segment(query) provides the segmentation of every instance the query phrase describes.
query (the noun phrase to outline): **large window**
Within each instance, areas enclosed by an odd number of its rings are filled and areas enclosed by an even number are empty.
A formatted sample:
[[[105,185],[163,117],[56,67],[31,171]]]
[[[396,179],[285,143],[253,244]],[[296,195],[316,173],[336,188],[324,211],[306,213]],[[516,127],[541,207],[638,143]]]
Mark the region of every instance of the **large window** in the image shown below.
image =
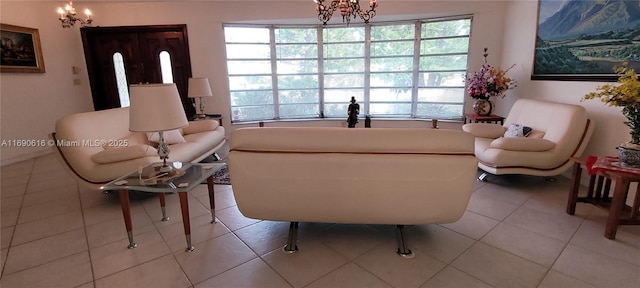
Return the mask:
[[[270,25],[254,26],[224,25],[230,93],[232,122],[281,119],[324,118],[346,118],[348,102],[353,95],[361,106],[361,115],[368,114],[374,117],[395,118],[422,118],[459,119],[463,116],[464,80],[467,69],[467,58],[470,34],[471,18],[464,18],[378,23],[365,26],[302,26],[298,27]]]

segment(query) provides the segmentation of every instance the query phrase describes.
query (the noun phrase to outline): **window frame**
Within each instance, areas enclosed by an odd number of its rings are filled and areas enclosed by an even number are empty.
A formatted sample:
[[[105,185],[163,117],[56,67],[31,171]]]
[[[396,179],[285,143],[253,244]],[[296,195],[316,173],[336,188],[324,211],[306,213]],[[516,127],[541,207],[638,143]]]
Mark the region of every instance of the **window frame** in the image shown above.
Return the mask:
[[[325,29],[343,28],[345,25],[276,25],[223,23],[223,32],[225,36],[225,50],[231,44],[266,44],[262,42],[249,43],[227,42],[226,27],[257,28],[268,29],[269,37],[271,73],[241,74],[234,74],[228,71],[231,123],[242,123],[260,121],[298,119],[343,119],[345,115],[324,115],[328,109],[326,105],[333,105],[344,106],[344,112],[348,104],[348,98],[343,102],[327,101],[326,92],[334,90],[346,90],[342,88],[325,87],[326,76],[337,75],[363,75],[364,79],[362,87],[352,87],[358,89],[363,89],[363,95],[362,99],[356,98],[361,106],[361,114],[370,114],[374,118],[415,119],[429,119],[433,118],[459,120],[464,117],[464,107],[466,96],[464,81],[469,65],[469,51],[472,33],[473,15],[461,15],[448,17],[381,22],[369,24],[351,25],[346,28],[363,28],[365,37],[363,41],[364,45],[364,56],[348,57],[326,57],[325,48],[337,43],[361,43],[361,40],[349,41],[325,41],[324,37]],[[292,29],[315,29],[317,34],[317,58],[295,58],[295,60],[317,61],[317,75],[311,72],[298,74],[294,73],[277,73],[278,61],[294,60],[294,58],[278,57],[278,46],[295,45],[306,45],[310,43],[286,42],[278,42],[275,35],[277,29]],[[371,86],[371,77],[380,74],[399,73],[393,70],[371,71],[371,61],[378,59],[408,58],[412,60],[411,71],[399,71],[411,75],[411,82],[409,86]],[[317,101],[306,103],[310,105],[317,105],[318,113],[312,113],[305,117],[290,117],[281,115],[281,107],[305,103],[280,103],[280,91],[317,90]],[[426,23],[468,20],[468,33],[433,37],[423,37],[422,28]],[[423,54],[421,46],[423,41],[458,38],[466,38],[466,45],[461,52]],[[414,35],[405,39],[377,40],[371,40],[372,28],[381,26],[413,24]],[[448,56],[466,57],[464,67],[459,69],[445,69],[439,70],[421,69],[421,57]],[[377,43],[405,42],[413,41],[413,55],[394,55],[372,56],[371,47]],[[365,62],[363,72],[325,72],[326,59],[361,59]],[[232,87],[231,78],[236,77],[246,77],[248,76],[271,77],[271,88],[242,90]],[[419,78],[425,73],[461,73],[462,84],[450,86],[445,85],[431,86],[427,82],[421,83]],[[272,93],[271,103],[260,103],[252,105],[234,105],[233,94],[237,92],[259,91]],[[410,94],[410,100],[402,101],[371,101],[371,89],[406,89]],[[278,83],[279,77],[295,75],[308,76],[316,76],[317,82],[317,87],[289,88],[279,88]],[[273,118],[248,117],[244,118],[235,118],[234,113],[240,109],[252,106],[273,107]],[[389,114],[371,114],[371,104],[381,104],[398,105],[405,103],[410,105],[410,112],[395,115]],[[419,114],[419,105],[429,105],[456,106],[455,115],[443,117],[435,115]],[[445,93],[453,93],[455,101],[444,99],[437,101],[420,100],[420,96],[423,90],[440,89]],[[240,61],[257,60],[264,61],[268,59],[231,58],[226,56],[227,66],[233,61]],[[394,109],[400,109],[399,105]]]

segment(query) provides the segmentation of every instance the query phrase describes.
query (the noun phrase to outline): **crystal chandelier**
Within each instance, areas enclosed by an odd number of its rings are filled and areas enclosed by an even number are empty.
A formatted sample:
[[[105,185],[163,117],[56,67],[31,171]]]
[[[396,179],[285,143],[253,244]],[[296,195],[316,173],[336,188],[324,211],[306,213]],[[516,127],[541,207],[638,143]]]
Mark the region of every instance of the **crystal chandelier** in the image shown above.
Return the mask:
[[[58,9],[59,19],[62,23],[62,28],[69,28],[74,26],[75,22],[79,21],[82,27],[91,26],[92,21],[91,16],[91,11],[86,8],[84,12],[87,17],[86,19],[78,18],[75,8],[73,5],[72,1],[69,1],[65,8],[59,7]]]
[[[316,9],[318,12],[318,19],[323,22],[324,26],[330,20],[334,11],[339,9],[343,18],[343,22],[350,23],[351,17],[355,19],[358,15],[366,23],[376,15],[376,9],[378,5],[376,0],[370,0],[369,3],[370,10],[362,11],[358,0],[331,0],[329,5],[324,3],[329,1],[322,0],[313,0],[316,4]]]

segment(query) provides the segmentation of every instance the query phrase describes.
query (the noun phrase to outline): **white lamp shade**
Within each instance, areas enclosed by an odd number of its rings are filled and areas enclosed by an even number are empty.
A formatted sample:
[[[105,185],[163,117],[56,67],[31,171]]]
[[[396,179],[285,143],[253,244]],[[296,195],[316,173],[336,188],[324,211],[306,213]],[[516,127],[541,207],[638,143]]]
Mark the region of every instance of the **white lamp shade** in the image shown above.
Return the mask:
[[[188,98],[206,97],[210,97],[213,96],[212,93],[209,83],[208,78],[189,78],[189,85]]]
[[[129,130],[135,132],[152,132],[172,130],[187,126],[188,122],[176,86],[173,82],[172,84],[148,84],[130,85],[130,103]]]

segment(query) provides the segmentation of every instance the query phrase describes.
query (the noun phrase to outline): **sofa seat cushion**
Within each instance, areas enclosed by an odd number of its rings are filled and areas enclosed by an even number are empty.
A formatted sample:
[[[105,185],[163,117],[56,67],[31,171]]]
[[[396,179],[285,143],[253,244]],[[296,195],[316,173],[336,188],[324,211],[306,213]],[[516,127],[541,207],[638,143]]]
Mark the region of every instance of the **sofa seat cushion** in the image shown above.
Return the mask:
[[[192,161],[205,153],[208,153],[213,147],[210,143],[223,143],[225,140],[225,131],[224,127],[220,126],[213,131],[203,132],[192,134],[188,134],[184,135],[185,143],[181,143],[169,145],[170,150],[169,159],[188,159],[188,161]]]
[[[194,134],[197,133],[210,131],[214,131],[219,127],[219,123],[217,120],[205,119],[204,120],[194,121],[190,121],[188,126],[187,126],[182,129],[184,135]]]
[[[137,144],[139,145],[134,145],[117,148],[108,149],[97,153],[91,156],[91,159],[97,163],[104,164],[116,162],[125,161],[142,157],[152,156],[157,155],[158,152],[155,148],[145,144]]]
[[[142,132],[132,132],[126,136],[115,140],[111,140],[105,141],[103,147],[105,150],[130,146],[145,144],[150,144],[147,137],[146,133]]]

